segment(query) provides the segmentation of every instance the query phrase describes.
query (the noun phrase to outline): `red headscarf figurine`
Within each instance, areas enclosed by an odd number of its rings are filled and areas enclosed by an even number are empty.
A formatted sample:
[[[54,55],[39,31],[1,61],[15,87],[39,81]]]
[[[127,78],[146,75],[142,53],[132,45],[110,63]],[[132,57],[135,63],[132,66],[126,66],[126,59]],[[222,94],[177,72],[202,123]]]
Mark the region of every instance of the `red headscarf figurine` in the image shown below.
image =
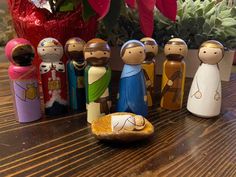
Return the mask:
[[[36,68],[32,64],[34,57],[34,51],[33,47],[30,42],[25,39],[21,38],[16,38],[8,42],[5,48],[5,53],[11,64],[10,65],[8,71],[9,77],[11,81],[11,88],[13,97],[13,101],[15,109],[15,114],[18,121],[22,123],[31,122],[37,120],[41,118],[40,101],[38,87]]]

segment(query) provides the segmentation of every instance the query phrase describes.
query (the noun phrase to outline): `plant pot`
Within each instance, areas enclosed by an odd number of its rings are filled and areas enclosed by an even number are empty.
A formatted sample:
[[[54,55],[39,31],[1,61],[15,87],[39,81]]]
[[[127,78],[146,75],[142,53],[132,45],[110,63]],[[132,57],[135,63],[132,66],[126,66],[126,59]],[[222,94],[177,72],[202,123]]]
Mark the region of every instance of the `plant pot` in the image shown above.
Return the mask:
[[[232,65],[234,57],[234,51],[225,51],[224,57],[223,58],[219,64],[220,74],[222,82],[223,81],[229,81],[230,79]],[[200,64],[200,60],[198,58],[198,50],[196,49],[190,49],[189,51],[188,49],[188,54],[185,60],[186,66],[186,77],[193,78]],[[110,63],[112,70],[119,71],[121,71],[123,67],[123,62],[120,57],[120,48],[118,47],[113,47],[112,50],[111,60]],[[162,68],[165,57],[163,52],[159,52],[157,58],[156,70],[156,74],[161,75],[162,75]]]
[[[233,64],[236,65],[236,52],[235,50],[234,57]]]

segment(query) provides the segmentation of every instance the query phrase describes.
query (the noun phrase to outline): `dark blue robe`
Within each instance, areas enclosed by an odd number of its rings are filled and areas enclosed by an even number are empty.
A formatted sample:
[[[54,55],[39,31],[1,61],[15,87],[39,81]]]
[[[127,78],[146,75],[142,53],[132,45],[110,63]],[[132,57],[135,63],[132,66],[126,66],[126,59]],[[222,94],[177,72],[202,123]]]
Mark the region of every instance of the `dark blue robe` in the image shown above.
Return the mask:
[[[138,115],[147,116],[148,110],[147,101],[144,101],[144,96],[146,96],[146,89],[144,75],[140,65],[124,65],[120,81],[119,94],[119,96],[117,106],[117,112],[130,112]]]
[[[82,68],[79,70],[76,69],[73,64],[71,60],[69,63],[68,61],[67,68],[68,78],[69,92],[70,108],[75,111],[78,112],[84,112],[86,109],[86,98],[84,84],[83,80],[84,76],[84,69]],[[79,79],[82,83],[78,83]],[[80,79],[77,78],[81,77],[80,78]]]

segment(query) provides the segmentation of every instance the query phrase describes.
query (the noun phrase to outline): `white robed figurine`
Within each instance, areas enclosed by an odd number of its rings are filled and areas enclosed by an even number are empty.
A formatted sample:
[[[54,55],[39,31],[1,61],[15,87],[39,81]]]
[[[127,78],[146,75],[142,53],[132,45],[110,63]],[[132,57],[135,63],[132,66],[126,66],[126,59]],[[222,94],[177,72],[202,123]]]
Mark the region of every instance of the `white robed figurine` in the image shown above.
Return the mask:
[[[210,40],[205,42],[200,46],[199,53],[199,58],[202,62],[197,71],[194,77],[191,88],[189,94],[187,105],[187,109],[192,113],[200,117],[210,118],[216,116],[220,114],[221,106],[221,81],[218,64],[224,56],[224,49],[223,45],[219,42],[214,40]]]

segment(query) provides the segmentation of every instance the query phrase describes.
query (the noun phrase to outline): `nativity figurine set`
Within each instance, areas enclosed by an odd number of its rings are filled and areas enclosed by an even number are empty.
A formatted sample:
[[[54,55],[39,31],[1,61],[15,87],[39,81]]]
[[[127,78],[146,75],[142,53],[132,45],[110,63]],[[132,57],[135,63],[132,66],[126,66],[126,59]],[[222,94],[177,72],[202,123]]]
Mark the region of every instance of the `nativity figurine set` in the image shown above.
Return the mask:
[[[99,139],[112,140],[131,141],[146,138],[154,133],[154,127],[146,118],[148,115],[148,108],[152,106],[154,101],[156,57],[158,52],[158,44],[154,39],[147,37],[137,40],[130,40],[123,44],[120,51],[120,56],[124,63],[124,66],[121,74],[117,98],[116,113],[110,113],[111,103],[110,93],[111,75],[111,69],[109,65],[111,50],[107,42],[99,38],[95,38],[87,42],[77,37],[68,40],[64,47],[56,38],[45,38],[40,41],[37,48],[37,53],[42,61],[39,67],[41,77],[45,114],[47,116],[61,116],[65,114],[70,110],[72,112],[83,112],[87,111],[87,122],[91,124],[92,133]],[[16,38],[8,42],[5,48],[6,57],[11,61],[8,72],[10,79],[16,118],[21,123],[31,122],[42,118],[41,105],[39,91],[39,85],[36,70],[32,63],[36,52],[30,42],[22,38]],[[220,42],[213,40],[205,41],[200,47],[198,53],[201,63],[194,77],[189,94],[187,104],[187,110],[198,117],[203,117],[207,118],[214,117],[220,114],[221,104],[221,82],[218,64],[224,56],[224,47]],[[187,57],[188,48],[185,42],[179,38],[173,38],[168,41],[164,47],[164,53],[166,57],[163,67],[160,104],[161,108],[174,111],[182,108],[183,102],[186,65],[183,59]],[[62,62],[63,54],[69,59],[66,64]]]

